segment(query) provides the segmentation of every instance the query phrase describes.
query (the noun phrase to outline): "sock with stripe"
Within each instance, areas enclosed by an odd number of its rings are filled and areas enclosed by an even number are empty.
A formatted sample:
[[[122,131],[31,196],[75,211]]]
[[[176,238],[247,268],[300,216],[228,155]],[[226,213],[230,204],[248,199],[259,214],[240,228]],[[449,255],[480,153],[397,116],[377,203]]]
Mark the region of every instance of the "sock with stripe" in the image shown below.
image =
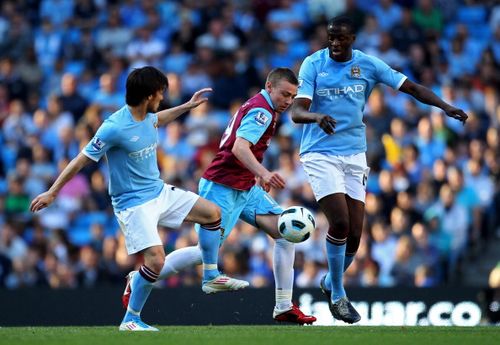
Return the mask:
[[[327,239],[326,244],[328,265],[331,281],[332,301],[335,302],[346,295],[343,285],[343,280],[344,262],[346,246],[346,239],[342,239],[340,240],[333,237],[329,234],[327,234]]]
[[[218,255],[220,243],[220,237],[221,233],[220,229],[221,221],[220,219],[213,223],[201,225],[199,232],[199,242],[202,254],[203,266],[203,283],[211,280],[217,277],[220,273],[218,269]]]
[[[131,283],[131,293],[128,307],[126,313],[122,322],[127,322],[136,319],[140,318],[140,314],[143,308],[146,301],[150,294],[153,287],[153,283],[157,280],[158,276],[159,275],[147,267],[148,266],[142,265],[139,270],[133,277]]]

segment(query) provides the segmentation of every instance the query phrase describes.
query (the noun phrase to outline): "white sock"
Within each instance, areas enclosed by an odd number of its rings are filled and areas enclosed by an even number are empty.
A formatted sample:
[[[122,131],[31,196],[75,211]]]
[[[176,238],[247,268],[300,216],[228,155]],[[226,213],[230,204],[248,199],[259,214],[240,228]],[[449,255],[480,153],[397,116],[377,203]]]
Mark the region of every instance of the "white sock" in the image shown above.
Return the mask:
[[[167,278],[183,270],[188,267],[191,267],[197,265],[202,264],[201,249],[197,246],[191,246],[178,249],[167,255],[165,259],[164,265],[159,275],[158,280]]]
[[[275,243],[273,257],[273,268],[275,280],[275,287],[276,309],[285,310],[292,308],[292,299],[294,275],[294,269],[293,269],[295,254],[295,248],[294,244],[282,238],[275,240]]]

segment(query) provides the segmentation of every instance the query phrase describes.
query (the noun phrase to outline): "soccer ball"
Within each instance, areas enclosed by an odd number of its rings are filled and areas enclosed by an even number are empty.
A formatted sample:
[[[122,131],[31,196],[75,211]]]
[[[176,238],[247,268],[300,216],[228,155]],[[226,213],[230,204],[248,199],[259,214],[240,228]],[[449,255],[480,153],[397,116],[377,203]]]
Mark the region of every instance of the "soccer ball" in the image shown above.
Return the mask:
[[[284,238],[290,242],[297,243],[307,240],[315,229],[315,220],[312,214],[307,208],[299,206],[292,206],[283,211],[280,216],[278,222],[278,229],[283,238]]]

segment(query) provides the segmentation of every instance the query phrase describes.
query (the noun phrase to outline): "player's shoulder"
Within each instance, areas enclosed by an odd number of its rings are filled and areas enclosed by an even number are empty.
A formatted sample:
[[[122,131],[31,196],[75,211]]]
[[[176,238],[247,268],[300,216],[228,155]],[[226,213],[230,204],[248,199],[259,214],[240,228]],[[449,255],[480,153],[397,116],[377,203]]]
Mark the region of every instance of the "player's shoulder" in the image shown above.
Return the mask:
[[[307,56],[304,61],[311,63],[315,64],[313,63],[328,61],[329,57],[329,53],[328,48],[323,48],[325,49],[321,49]]]
[[[376,57],[372,55],[366,53],[360,50],[354,49],[353,52],[353,60],[359,63],[370,64],[375,64],[379,59]]]
[[[113,131],[119,131],[124,125],[130,117],[131,116],[127,116],[127,111],[128,111],[125,106],[112,114],[107,118],[104,120],[101,126],[104,130],[105,129]]]
[[[266,91],[262,90],[262,91],[258,93],[255,95],[242,105],[242,109],[247,113],[256,111],[259,109],[264,109],[267,111],[266,107],[267,108],[273,107],[272,106],[272,102],[269,95]]]
[[[105,121],[107,121],[111,123],[117,123],[123,121],[123,119],[129,117],[127,116],[130,112],[127,106],[123,106],[123,107],[117,110],[108,117]]]

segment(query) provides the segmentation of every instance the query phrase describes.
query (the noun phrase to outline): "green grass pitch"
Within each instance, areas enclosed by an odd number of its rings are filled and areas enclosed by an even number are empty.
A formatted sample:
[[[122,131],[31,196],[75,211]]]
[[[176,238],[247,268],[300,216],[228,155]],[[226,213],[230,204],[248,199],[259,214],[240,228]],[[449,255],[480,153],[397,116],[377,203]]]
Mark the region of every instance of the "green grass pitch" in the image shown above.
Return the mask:
[[[436,344],[441,345],[448,344],[452,345],[469,344],[479,345],[500,344],[500,327],[475,327],[471,328],[451,327],[332,327],[323,326],[311,327],[288,326],[276,325],[278,326],[160,326],[160,332],[118,332],[117,326],[111,327],[0,327],[0,344],[19,345],[29,344],[38,345],[56,345],[60,344],[83,345],[113,344],[120,345],[138,345],[155,344],[168,345],[172,344],[187,345],[238,345],[242,344],[275,345],[299,345],[303,344],[318,345],[322,344],[337,345],[355,345],[378,344],[384,345],[401,344],[430,345]]]

